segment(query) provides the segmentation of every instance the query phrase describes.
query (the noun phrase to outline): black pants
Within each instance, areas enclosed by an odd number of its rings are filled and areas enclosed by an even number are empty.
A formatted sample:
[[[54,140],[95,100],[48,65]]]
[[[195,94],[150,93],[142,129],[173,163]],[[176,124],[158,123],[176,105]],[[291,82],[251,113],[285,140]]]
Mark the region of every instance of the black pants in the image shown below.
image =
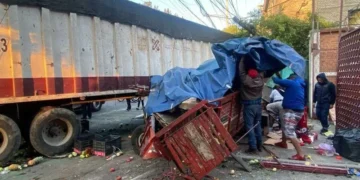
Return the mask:
[[[143,108],[144,106],[144,100],[142,98],[138,98],[138,106],[137,106],[139,109],[140,105],[140,101],[142,105]]]
[[[126,99],[127,105],[127,110],[131,110],[131,99]]]
[[[81,105],[82,107],[82,117],[83,119],[87,119],[87,116],[90,120],[92,116],[92,103],[86,103]]]

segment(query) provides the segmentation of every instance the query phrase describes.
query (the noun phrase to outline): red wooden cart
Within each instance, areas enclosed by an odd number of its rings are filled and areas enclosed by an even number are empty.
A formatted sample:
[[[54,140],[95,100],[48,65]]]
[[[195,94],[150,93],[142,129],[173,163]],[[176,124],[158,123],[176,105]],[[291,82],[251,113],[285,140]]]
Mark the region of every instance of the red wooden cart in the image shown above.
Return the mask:
[[[138,145],[140,149],[140,154],[144,160],[157,157],[163,157],[174,162],[181,172],[190,176],[195,179],[201,179],[213,169],[216,167],[238,147],[232,137],[238,133],[243,126],[242,112],[241,105],[237,103],[238,91],[224,97],[210,102],[205,100],[200,102],[190,109],[176,118],[170,124],[156,122],[158,118],[156,114],[147,119],[145,124],[144,133],[138,137]],[[158,128],[159,124],[161,129]]]

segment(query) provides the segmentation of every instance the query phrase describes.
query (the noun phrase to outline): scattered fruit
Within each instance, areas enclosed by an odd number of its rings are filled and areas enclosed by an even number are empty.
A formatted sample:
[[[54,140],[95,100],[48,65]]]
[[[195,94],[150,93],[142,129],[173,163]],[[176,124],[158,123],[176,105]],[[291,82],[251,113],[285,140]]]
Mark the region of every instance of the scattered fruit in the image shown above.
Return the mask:
[[[116,156],[120,156],[124,154],[122,153],[124,152],[120,151],[116,153]]]
[[[13,171],[21,170],[22,169],[20,165],[16,164],[11,164],[8,168],[8,170]]]
[[[129,157],[126,161],[127,162],[131,162],[134,158],[133,157]]]
[[[74,155],[70,154],[69,153],[68,158],[72,158],[73,156]]]
[[[76,152],[72,152],[72,156],[75,157],[78,155]]]
[[[0,171],[3,171],[3,169],[4,168],[0,167]]]
[[[90,157],[90,154],[86,154],[85,157],[86,158]]]
[[[24,164],[23,167],[26,168],[29,166],[26,164]]]
[[[122,180],[122,177],[121,176],[117,176],[116,179],[117,180]]]
[[[44,160],[44,158],[40,156],[38,157],[37,157],[29,161],[28,160],[28,165],[31,166],[38,164],[42,161]]]
[[[310,166],[312,164],[308,161],[306,161],[305,164],[306,166]]]
[[[84,155],[80,155],[80,159],[82,159],[86,157]]]
[[[277,171],[277,168],[273,168],[272,171],[275,172]]]
[[[114,172],[115,170],[115,168],[110,168],[109,172]]]
[[[231,170],[230,173],[230,175],[234,175],[235,174],[235,170]]]

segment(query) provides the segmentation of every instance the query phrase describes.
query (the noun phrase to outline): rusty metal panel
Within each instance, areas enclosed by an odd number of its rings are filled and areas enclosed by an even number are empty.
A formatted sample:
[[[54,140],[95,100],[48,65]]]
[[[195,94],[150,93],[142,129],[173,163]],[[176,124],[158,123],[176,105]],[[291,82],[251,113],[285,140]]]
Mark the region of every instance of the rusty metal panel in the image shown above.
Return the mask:
[[[360,29],[357,29],[341,37],[339,45],[338,71],[337,74],[337,89],[336,114],[337,128],[360,128]]]
[[[203,101],[180,117],[174,122],[157,133],[156,136],[159,140],[155,146],[162,152],[162,154],[170,157],[180,169],[184,173],[190,175],[196,179],[201,179],[213,169],[219,165],[225,158],[229,156],[232,151],[236,150],[237,146],[236,144],[227,130],[222,124],[218,115],[213,108],[208,106]]]

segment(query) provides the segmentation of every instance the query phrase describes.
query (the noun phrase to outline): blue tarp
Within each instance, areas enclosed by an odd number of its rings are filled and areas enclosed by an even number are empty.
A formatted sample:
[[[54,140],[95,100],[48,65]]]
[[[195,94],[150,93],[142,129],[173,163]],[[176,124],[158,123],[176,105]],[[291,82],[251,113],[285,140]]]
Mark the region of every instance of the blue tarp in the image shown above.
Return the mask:
[[[197,69],[176,67],[168,71],[162,76],[156,76],[152,77],[151,82],[152,91],[150,92],[145,109],[148,114],[165,111],[171,109],[190,97],[194,97],[203,100],[203,99],[210,100],[220,98],[233,86],[233,81],[236,74],[238,61],[243,55],[248,54],[255,62],[257,69],[261,71],[270,71],[274,72],[282,69],[288,67],[298,75],[304,78],[305,63],[305,59],[297,53],[294,49],[279,41],[275,40],[271,40],[262,37],[242,38],[232,39],[222,43],[213,44],[212,49],[215,59],[209,60],[200,65]]]

